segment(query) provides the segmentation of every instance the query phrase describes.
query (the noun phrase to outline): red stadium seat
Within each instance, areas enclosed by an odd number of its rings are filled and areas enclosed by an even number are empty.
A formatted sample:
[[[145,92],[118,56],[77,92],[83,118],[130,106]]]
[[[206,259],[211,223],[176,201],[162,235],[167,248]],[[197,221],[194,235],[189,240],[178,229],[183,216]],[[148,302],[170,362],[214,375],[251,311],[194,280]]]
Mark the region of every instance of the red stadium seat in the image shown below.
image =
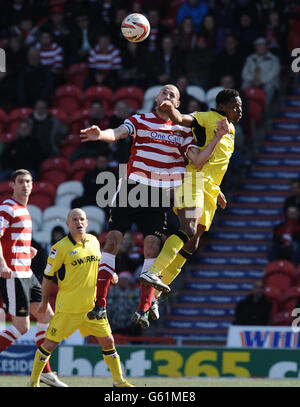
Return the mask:
[[[0,109],[0,132],[1,134],[4,130],[5,131],[7,123],[7,116],[6,112],[2,109]]]
[[[54,100],[53,105],[57,108],[63,109],[68,116],[80,108],[82,100],[82,90],[74,85],[64,85],[59,87],[55,91],[54,96]]]
[[[96,161],[94,158],[83,158],[75,161],[72,166],[71,170],[70,179],[73,180],[82,181],[82,179],[87,170],[95,169]]]
[[[76,63],[72,65],[68,68],[67,75],[67,82],[76,86],[80,88],[81,90],[83,87],[84,81],[88,74],[89,68],[87,63]]]
[[[46,181],[38,181],[33,183],[33,189],[29,199],[29,204],[35,205],[42,209],[43,210],[52,205],[53,203],[55,198],[56,190],[55,186],[51,183]]]
[[[71,134],[67,136],[66,136],[60,145],[60,152],[61,156],[69,160],[70,160],[71,157],[73,153],[77,148],[80,144],[80,140],[79,136]]]
[[[57,118],[62,122],[66,124],[68,123],[69,119],[65,111],[61,109],[52,107],[53,108],[49,108],[49,113],[50,113],[55,117]]]
[[[290,326],[294,319],[294,318],[289,312],[283,311],[282,312],[276,313],[271,319],[271,325],[280,326]]]
[[[8,118],[8,132],[15,134],[16,131],[19,124],[20,120],[27,117],[32,113],[33,109],[28,107],[20,107],[22,108],[17,108],[11,111]]]
[[[252,87],[245,89],[245,93],[247,97],[247,104],[248,108],[247,111],[249,127],[249,136],[251,137],[253,134],[255,124],[259,124],[263,122],[266,105],[266,97],[265,93],[261,88]]]
[[[115,103],[119,101],[120,100],[122,100],[128,103],[131,108],[136,111],[137,110],[141,108],[143,101],[144,97],[144,93],[142,89],[142,88],[135,86],[125,86],[120,88],[116,91],[115,98]]]
[[[281,292],[278,288],[270,286],[266,286],[264,290],[264,293],[268,299],[272,302],[272,309],[271,314],[272,316],[277,313],[280,309],[282,301],[282,296]]]
[[[87,109],[82,109],[77,111],[72,114],[70,123],[71,133],[74,134],[79,135],[81,128],[83,128],[83,124],[85,119],[89,117],[89,110]]]
[[[111,108],[113,101],[114,96],[112,91],[109,87],[105,86],[93,86],[85,90],[84,97],[84,107],[88,109],[93,99],[99,99],[101,100],[103,104],[103,108],[105,112],[109,112]]]
[[[52,183],[56,187],[67,180],[68,178],[70,165],[68,160],[63,157],[59,157],[55,158],[50,158],[44,161],[41,167],[39,179],[44,181],[48,181]]]
[[[293,284],[295,276],[295,268],[294,264],[286,260],[277,260],[271,262],[267,265],[266,270],[264,277],[264,282],[265,286],[270,286],[278,288],[282,292],[284,292]]]
[[[284,297],[282,305],[282,310],[290,312],[295,306],[297,302],[300,297],[300,286],[296,286],[298,287],[292,287],[287,290],[284,294]]]
[[[56,157],[47,159],[45,161],[44,160],[41,166],[41,172],[52,170],[60,170],[68,174],[70,169],[70,164],[68,160],[62,157]]]
[[[6,144],[7,143],[11,142],[12,141],[16,138],[16,134],[8,133],[3,133],[1,134],[0,135],[0,140],[1,142]]]
[[[10,181],[4,181],[0,182],[0,202],[1,202],[6,199],[11,197],[13,189],[12,188],[12,182]]]

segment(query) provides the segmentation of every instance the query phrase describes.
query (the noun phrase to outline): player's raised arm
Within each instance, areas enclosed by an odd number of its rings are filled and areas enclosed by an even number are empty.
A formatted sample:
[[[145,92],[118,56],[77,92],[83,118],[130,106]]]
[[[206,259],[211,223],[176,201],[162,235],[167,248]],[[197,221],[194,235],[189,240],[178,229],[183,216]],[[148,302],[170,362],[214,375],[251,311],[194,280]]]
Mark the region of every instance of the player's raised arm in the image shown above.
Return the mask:
[[[200,168],[206,163],[209,159],[213,153],[217,144],[221,140],[224,135],[230,132],[230,127],[228,122],[226,118],[223,118],[218,124],[217,131],[216,129],[215,135],[209,144],[203,150],[199,150],[199,148],[193,147],[189,148],[187,156],[193,163],[195,165]]]
[[[191,115],[187,114],[181,114],[174,106],[170,101],[165,100],[160,104],[159,109],[162,111],[166,112],[173,123],[181,125],[187,127],[191,127],[194,119]]]
[[[105,130],[101,130],[98,126],[94,125],[93,126],[80,130],[80,134],[81,142],[94,141],[101,141],[99,140],[109,143],[114,142],[120,139],[125,138],[129,135],[128,130],[125,126],[122,125],[114,129],[109,128]]]

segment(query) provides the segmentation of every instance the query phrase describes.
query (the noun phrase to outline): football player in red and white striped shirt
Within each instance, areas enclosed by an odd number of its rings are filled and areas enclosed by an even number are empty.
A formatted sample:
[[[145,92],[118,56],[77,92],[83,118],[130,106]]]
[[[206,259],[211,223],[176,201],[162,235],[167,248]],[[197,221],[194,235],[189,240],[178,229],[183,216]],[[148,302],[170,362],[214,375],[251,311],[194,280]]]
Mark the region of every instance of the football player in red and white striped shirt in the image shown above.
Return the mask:
[[[200,169],[207,160],[218,142],[216,138],[208,147],[200,152],[194,140],[191,130],[182,126],[174,125],[166,113],[159,108],[162,102],[168,100],[177,108],[180,103],[180,97],[178,89],[173,85],[165,85],[156,97],[156,107],[153,113],[137,114],[128,118],[122,125],[115,129],[100,130],[96,125],[81,131],[82,142],[101,140],[107,142],[114,142],[129,135],[134,139],[127,169],[127,179],[122,179],[115,198],[116,206],[111,207],[109,222],[109,228],[101,259],[98,278],[96,307],[87,315],[90,319],[106,317],[106,297],[111,280],[118,281],[115,272],[115,258],[117,254],[125,232],[129,230],[134,222],[145,236],[144,245],[144,262],[142,273],[151,267],[160,251],[161,238],[165,231],[166,210],[160,201],[158,206],[152,205],[152,194],[181,184],[185,169],[185,157],[189,158]],[[123,190],[128,197],[133,189],[131,184],[134,180],[139,187],[145,186],[142,193],[148,194],[151,187],[150,197],[145,207],[123,206],[123,202],[117,201],[123,196]],[[153,287],[141,286],[141,300],[137,310],[142,317],[151,305]],[[189,240],[189,232],[183,229],[178,231],[184,239]]]
[[[53,315],[52,309],[49,305],[47,311],[44,315],[38,313],[39,305],[42,297],[41,292],[41,286],[31,269],[31,259],[36,255],[37,250],[31,247],[32,231],[32,222],[31,217],[27,208],[27,204],[32,188],[32,177],[29,171],[23,169],[15,170],[12,176],[13,190],[12,198],[4,200],[0,205],[0,287],[3,304],[6,313],[10,313],[12,321],[12,325],[4,329],[0,334],[0,353],[4,351],[30,329],[30,314],[33,314],[37,320],[36,342],[38,347],[43,341],[50,321]],[[41,381],[55,387],[66,387],[51,370],[50,366],[48,363],[43,372]]]

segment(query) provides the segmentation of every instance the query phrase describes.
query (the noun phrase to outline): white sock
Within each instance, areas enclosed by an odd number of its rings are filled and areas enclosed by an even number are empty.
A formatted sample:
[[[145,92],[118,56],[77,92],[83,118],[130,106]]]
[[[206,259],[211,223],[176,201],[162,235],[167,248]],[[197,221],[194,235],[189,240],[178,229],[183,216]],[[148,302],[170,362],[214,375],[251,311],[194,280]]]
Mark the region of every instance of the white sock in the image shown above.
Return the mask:
[[[111,274],[112,276],[115,271],[115,262],[116,256],[112,254],[105,252],[103,252],[101,258],[99,266],[99,270],[101,267],[101,270],[105,270]]]
[[[147,259],[144,259],[144,263],[142,269],[141,274],[147,272],[151,266],[152,266],[156,259],[157,258],[151,258]]]
[[[40,341],[40,340],[45,338],[45,334],[48,328],[49,324],[50,323],[43,323],[37,322],[36,329],[36,334],[35,336],[36,342]]]

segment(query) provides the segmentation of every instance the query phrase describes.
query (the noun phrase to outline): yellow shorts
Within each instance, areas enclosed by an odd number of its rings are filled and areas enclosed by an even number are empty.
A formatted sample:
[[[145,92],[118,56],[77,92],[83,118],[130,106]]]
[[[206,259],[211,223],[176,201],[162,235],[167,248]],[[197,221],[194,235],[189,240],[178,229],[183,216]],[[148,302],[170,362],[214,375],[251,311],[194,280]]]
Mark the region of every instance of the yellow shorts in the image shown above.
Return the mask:
[[[220,187],[214,184],[205,178],[203,181],[203,187],[198,190],[193,190],[193,195],[195,198],[195,202],[197,203],[197,207],[203,208],[202,214],[199,219],[198,224],[205,226],[205,230],[208,231],[210,227],[214,217],[217,206],[217,198],[220,192]],[[172,208],[176,215],[178,210],[192,206],[186,205],[185,199],[183,199],[183,204]],[[195,184],[193,184],[193,188],[195,188]]]
[[[177,209],[190,208],[204,208],[204,184],[203,173],[200,171],[189,171],[184,174],[184,179],[182,185],[174,189],[174,212],[177,213]]]
[[[61,342],[62,340],[67,338],[71,335],[78,329],[83,337],[91,335],[98,337],[108,337],[111,333],[111,329],[109,323],[107,319],[95,320],[89,320],[86,315],[88,313],[70,314],[72,313],[56,312],[50,322],[48,329],[45,336],[46,338],[56,342]]]

